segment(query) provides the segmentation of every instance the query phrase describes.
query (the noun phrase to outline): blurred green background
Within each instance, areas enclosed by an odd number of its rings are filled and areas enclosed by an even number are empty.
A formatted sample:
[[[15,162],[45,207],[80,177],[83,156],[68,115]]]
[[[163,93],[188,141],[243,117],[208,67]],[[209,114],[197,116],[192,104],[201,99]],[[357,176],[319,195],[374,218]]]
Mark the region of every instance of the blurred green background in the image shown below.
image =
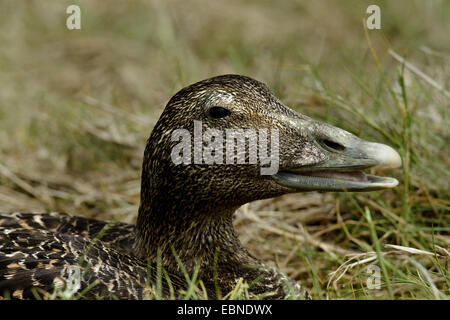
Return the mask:
[[[307,193],[262,201],[245,206],[237,216],[236,225],[246,246],[267,263],[275,264],[311,289],[314,298],[440,298],[449,296],[448,258],[449,238],[449,175],[450,1],[439,0],[421,1],[324,1],[99,1],[23,1],[1,0],[0,10],[0,211],[45,211],[55,210],[102,219],[135,222],[139,200],[140,169],[144,145],[153,125],[170,97],[182,87],[212,76],[228,73],[244,74],[266,83],[286,105],[310,116],[332,123],[370,140],[387,143],[400,151],[404,168],[381,173],[393,175],[401,181],[400,188],[390,191],[356,195]],[[346,268],[348,260],[359,261],[376,251],[371,225],[385,255],[382,290],[369,290],[366,285],[365,262]],[[376,3],[381,9],[381,30],[365,30],[366,7]],[[68,30],[66,9],[72,3],[81,7],[81,30]],[[410,260],[412,254],[425,267],[434,283],[429,283]],[[387,248],[386,243],[422,250],[429,254],[413,254],[405,249]],[[419,73],[395,59],[389,49],[405,58]],[[365,218],[365,207],[372,214],[373,224]],[[329,273],[346,270],[338,280]],[[254,214],[262,217],[266,224],[254,219]]]

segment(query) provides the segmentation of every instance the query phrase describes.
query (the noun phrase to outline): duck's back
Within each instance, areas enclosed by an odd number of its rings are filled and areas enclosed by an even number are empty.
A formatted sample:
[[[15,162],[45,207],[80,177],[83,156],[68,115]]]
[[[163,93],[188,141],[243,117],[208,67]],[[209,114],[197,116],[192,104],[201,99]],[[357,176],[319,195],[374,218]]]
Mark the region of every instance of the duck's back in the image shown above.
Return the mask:
[[[25,230],[42,230],[62,234],[72,234],[81,236],[87,239],[93,239],[99,236],[100,232],[106,227],[106,231],[101,237],[101,241],[109,247],[114,248],[120,251],[130,252],[134,239],[135,225],[117,222],[111,223],[94,219],[72,216],[64,213],[54,212],[41,214],[35,213],[27,213],[15,212],[13,213],[0,213],[0,227],[3,232],[8,232],[8,230],[22,229]]]
[[[73,276],[74,284],[79,286],[78,293],[95,282],[97,287],[91,292],[102,293],[103,297],[132,298],[142,299],[146,288],[147,269],[145,263],[127,254],[131,251],[134,238],[134,226],[121,223],[109,225],[105,222],[58,213],[42,214],[20,213],[0,214],[0,297],[23,298],[37,298],[30,288],[39,288],[51,293],[58,282]]]

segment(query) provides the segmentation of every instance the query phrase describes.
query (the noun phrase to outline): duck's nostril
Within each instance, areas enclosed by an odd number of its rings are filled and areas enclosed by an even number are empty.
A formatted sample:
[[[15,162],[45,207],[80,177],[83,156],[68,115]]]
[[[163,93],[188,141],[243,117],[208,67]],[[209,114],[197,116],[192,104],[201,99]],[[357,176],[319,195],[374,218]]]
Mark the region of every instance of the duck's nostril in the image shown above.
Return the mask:
[[[332,149],[337,151],[341,151],[345,150],[345,147],[342,145],[333,141],[326,139],[324,139],[322,140],[323,144]]]

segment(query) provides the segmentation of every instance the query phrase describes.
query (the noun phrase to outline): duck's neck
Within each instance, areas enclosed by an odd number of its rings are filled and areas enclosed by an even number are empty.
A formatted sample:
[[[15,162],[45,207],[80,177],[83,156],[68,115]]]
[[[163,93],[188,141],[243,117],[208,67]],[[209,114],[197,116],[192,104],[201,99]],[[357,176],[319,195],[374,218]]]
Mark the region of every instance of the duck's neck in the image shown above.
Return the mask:
[[[136,229],[137,230],[134,251],[140,258],[155,261],[159,250],[161,252],[163,265],[166,269],[179,268],[173,253],[178,256],[186,269],[191,273],[195,268],[197,262],[202,266],[200,272],[210,272],[215,265],[218,271],[234,266],[245,264],[254,264],[258,262],[241,245],[232,223],[233,214],[238,207],[247,201],[247,199],[229,199],[235,195],[220,188],[213,188],[214,182],[208,180],[208,176],[202,173],[203,167],[175,165],[171,162],[170,134],[165,134],[163,124],[171,119],[163,119],[155,127],[148,141],[144,154],[141,187],[141,200]],[[215,264],[215,256],[219,258]]]
[[[232,223],[233,212],[238,208],[224,208],[216,207],[214,203],[210,204],[187,201],[188,200],[171,198],[171,194],[161,194],[154,192],[152,196],[141,201],[137,225],[137,239],[135,247],[136,254],[142,258],[156,261],[157,253],[160,249],[163,265],[167,268],[179,268],[174,255],[174,251],[180,259],[187,271],[192,273],[197,263],[200,263],[200,273],[212,272],[214,266],[218,272],[233,272],[229,268],[239,267],[243,264],[254,264],[258,261],[253,258],[241,244]]]

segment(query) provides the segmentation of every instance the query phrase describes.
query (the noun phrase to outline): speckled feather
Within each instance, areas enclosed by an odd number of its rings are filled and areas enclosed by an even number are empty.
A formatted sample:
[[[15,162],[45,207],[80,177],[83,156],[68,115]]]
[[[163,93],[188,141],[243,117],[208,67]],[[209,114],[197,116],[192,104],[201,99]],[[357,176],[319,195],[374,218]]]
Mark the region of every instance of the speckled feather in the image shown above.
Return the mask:
[[[151,294],[152,282],[148,283],[147,276],[155,283],[155,266],[125,253],[131,251],[130,245],[134,240],[134,225],[118,223],[111,226],[97,242],[92,241],[108,223],[79,217],[71,217],[65,214],[57,213],[44,214],[20,213],[12,214],[0,214],[0,297],[7,290],[12,297],[21,299],[34,298],[30,288],[39,288],[51,294],[57,281],[63,284],[70,277],[69,268],[75,266],[79,267],[82,274],[79,292],[97,280],[96,289],[88,291],[85,297],[94,297],[128,299],[142,299],[147,294]],[[174,275],[169,275],[173,287],[182,289],[185,287],[185,281]],[[169,290],[167,285],[163,284],[163,293],[169,295]]]
[[[73,234],[84,237],[87,239],[93,239],[109,222],[68,215],[64,213],[54,212],[42,214],[14,212],[15,213],[0,213],[0,227],[7,229],[12,229],[20,228],[32,230],[44,230],[64,234]],[[105,245],[128,253],[134,242],[133,235],[135,231],[135,226],[130,224],[115,222],[108,227],[108,232],[103,235],[101,240]]]

